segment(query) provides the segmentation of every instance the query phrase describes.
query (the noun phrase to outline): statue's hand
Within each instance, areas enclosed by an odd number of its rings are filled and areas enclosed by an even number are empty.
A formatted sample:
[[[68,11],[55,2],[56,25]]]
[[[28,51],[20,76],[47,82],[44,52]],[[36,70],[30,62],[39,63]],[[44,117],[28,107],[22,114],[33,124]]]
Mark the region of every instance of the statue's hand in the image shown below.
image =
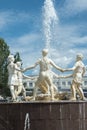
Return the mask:
[[[65,72],[66,70],[65,69],[61,69],[61,72]]]
[[[22,68],[21,71],[22,72],[24,72],[26,70]]]

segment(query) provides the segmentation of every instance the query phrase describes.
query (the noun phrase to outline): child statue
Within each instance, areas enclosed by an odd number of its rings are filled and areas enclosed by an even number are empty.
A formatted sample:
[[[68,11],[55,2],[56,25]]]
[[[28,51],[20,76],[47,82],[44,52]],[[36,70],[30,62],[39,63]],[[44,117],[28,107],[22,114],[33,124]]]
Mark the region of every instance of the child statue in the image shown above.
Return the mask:
[[[14,60],[15,60],[13,55],[9,55],[8,58],[8,66],[7,67],[9,76],[8,79],[8,86],[9,86],[12,98],[13,101],[16,101],[17,96],[16,95],[15,90],[18,85],[18,81],[17,72],[16,68],[17,70],[17,66],[14,62]]]
[[[86,70],[85,67],[84,63],[82,62],[83,56],[82,54],[77,54],[76,58],[76,62],[74,66],[72,68],[66,69],[64,70],[67,71],[73,71],[73,74],[69,76],[65,76],[67,79],[67,77],[71,77],[72,75],[73,79],[71,86],[72,94],[71,100],[76,100],[76,91],[79,95],[81,100],[86,100],[86,97],[85,99],[84,94],[81,86],[82,86],[83,77]]]
[[[52,60],[47,57],[48,51],[47,49],[43,49],[42,52],[42,59],[40,59],[35,63],[36,64],[28,68],[26,68],[26,70],[34,68],[39,65],[40,68],[39,77],[38,77],[36,82],[35,85],[33,96],[33,100],[35,100],[36,95],[38,86],[40,89],[42,87],[43,89],[43,87],[47,89],[48,96],[50,93],[51,99],[52,100],[54,100],[54,89],[53,85],[54,87],[53,83],[52,76],[51,66],[57,69],[58,70],[62,71],[63,73],[64,70],[58,66],[56,65],[55,64]]]
[[[16,61],[17,69],[19,69],[19,70],[17,71],[18,83],[18,88],[16,92],[17,96],[21,93],[22,93],[25,100],[26,96],[26,91],[23,84],[23,75],[25,78],[26,76],[24,76],[23,72],[22,72],[21,63],[19,60],[17,63]],[[21,71],[19,71],[20,70],[21,70]]]

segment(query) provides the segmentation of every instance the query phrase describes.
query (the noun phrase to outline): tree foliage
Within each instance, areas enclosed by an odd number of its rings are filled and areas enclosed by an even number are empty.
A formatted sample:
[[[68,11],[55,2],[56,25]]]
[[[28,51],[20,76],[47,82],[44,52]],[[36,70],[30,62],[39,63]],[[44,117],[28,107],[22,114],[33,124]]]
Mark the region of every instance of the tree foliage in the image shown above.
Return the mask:
[[[16,63],[18,61],[22,61],[20,57],[20,56],[19,52],[16,52],[15,56],[14,54],[15,62]]]
[[[9,47],[5,41],[3,40],[5,39],[0,38],[0,94],[5,95],[3,96],[8,96],[10,93],[8,85],[8,72],[7,68],[8,62],[7,60],[10,53]],[[17,53],[14,55],[15,60],[15,64],[17,61],[22,61],[20,57],[20,56],[19,52],[15,52]]]
[[[7,64],[7,60],[8,56],[10,53],[9,47],[5,41],[3,40],[5,39],[0,38],[0,89],[3,89],[1,88],[5,89],[7,87],[8,77]]]

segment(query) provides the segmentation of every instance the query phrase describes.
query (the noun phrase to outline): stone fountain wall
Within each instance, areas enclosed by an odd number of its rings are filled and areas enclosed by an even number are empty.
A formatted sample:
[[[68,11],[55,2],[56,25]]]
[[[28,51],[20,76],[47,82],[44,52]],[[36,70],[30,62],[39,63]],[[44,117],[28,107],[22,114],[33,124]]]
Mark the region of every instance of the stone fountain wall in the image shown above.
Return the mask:
[[[0,130],[87,130],[87,102],[83,102],[79,101],[79,102],[59,101],[61,102],[42,102],[18,103],[1,103],[0,106]]]

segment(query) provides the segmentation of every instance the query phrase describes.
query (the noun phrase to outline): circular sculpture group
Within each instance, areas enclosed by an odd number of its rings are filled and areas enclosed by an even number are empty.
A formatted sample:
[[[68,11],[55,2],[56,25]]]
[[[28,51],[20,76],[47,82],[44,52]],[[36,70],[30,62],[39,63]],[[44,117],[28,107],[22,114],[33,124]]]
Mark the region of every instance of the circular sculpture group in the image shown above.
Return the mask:
[[[51,59],[47,57],[48,51],[47,49],[43,49],[42,52],[42,58],[40,59],[33,65],[24,69],[21,66],[21,62],[18,62],[14,63],[14,57],[13,55],[9,55],[8,58],[8,65],[7,67],[9,75],[8,82],[8,83],[10,90],[12,98],[12,101],[16,101],[18,100],[18,96],[21,92],[23,95],[23,100],[28,100],[33,101],[43,99],[43,100],[47,100],[56,101],[60,99],[59,93],[56,86],[54,85],[53,80],[54,75],[57,78],[65,78],[72,77],[71,91],[71,95],[70,100],[77,100],[76,97],[76,93],[78,93],[81,100],[86,100],[86,97],[85,99],[84,95],[81,85],[82,87],[82,82],[85,71],[86,71],[85,66],[82,61],[83,57],[83,55],[81,54],[77,54],[76,58],[76,62],[74,66],[72,68],[64,69],[63,69],[55,64]],[[30,97],[31,96],[26,96],[26,91],[23,85],[23,77],[27,78],[32,80],[36,78],[35,86],[33,91],[33,95]],[[26,71],[32,69],[33,69],[37,66],[39,66],[40,69],[39,74],[37,77],[30,77],[23,74]],[[51,70],[51,66],[62,72],[69,71],[73,71],[72,75],[60,76],[56,74]],[[39,94],[37,94],[38,87],[41,91],[41,93]]]

